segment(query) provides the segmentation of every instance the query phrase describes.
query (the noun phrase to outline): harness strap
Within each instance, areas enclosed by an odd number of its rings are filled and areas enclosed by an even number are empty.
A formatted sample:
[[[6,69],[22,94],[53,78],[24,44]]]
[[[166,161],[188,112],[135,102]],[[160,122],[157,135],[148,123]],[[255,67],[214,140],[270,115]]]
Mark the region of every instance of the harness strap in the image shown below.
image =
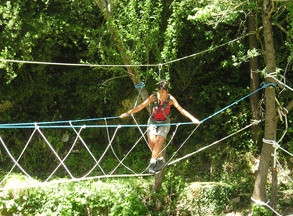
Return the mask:
[[[170,100],[170,96],[168,96],[167,100],[163,103],[162,110],[163,114],[165,118],[165,119],[169,119],[169,117],[170,115],[167,116],[166,112],[165,114],[165,110],[166,108],[170,108],[170,106],[168,104]]]
[[[157,95],[157,92],[155,92],[153,93],[154,97],[154,105],[152,107],[152,113],[151,118],[154,119],[154,117],[158,112],[159,107]],[[162,105],[162,109],[161,109],[163,114],[165,118],[165,120],[168,120],[170,115],[171,114],[167,115],[165,112],[165,108],[170,108],[172,106],[168,105],[170,100],[170,94],[167,99]],[[169,112],[170,114],[170,111]]]

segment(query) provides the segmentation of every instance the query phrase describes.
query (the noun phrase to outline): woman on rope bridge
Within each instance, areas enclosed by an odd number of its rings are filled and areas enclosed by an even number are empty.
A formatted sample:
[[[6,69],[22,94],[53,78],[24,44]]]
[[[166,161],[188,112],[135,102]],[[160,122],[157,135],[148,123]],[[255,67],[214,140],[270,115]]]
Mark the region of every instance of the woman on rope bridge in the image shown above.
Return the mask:
[[[148,121],[149,128],[147,133],[148,137],[148,142],[152,152],[151,158],[149,166],[149,173],[154,174],[160,171],[164,166],[166,162],[161,152],[162,143],[163,144],[170,129],[170,117],[169,119],[170,109],[171,105],[175,106],[181,114],[185,116],[190,119],[193,123],[200,124],[200,121],[180,106],[178,102],[169,92],[168,85],[166,81],[161,81],[158,85],[158,92],[151,95],[141,104],[125,113],[121,114],[120,117],[123,118],[140,111],[145,107],[152,103],[152,112],[150,117]],[[167,125],[160,125],[165,124]]]

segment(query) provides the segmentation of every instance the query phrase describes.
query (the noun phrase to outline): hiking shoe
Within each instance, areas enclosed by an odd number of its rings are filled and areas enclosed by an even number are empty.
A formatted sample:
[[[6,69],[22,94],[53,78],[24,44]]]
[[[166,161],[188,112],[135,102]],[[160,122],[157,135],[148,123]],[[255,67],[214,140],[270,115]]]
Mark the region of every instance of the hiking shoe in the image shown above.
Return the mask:
[[[151,174],[155,174],[156,173],[155,168],[156,163],[150,163],[149,166],[149,173]]]
[[[161,171],[164,167],[166,163],[165,159],[164,158],[160,160],[157,160],[157,163],[155,168],[154,171],[157,172]]]

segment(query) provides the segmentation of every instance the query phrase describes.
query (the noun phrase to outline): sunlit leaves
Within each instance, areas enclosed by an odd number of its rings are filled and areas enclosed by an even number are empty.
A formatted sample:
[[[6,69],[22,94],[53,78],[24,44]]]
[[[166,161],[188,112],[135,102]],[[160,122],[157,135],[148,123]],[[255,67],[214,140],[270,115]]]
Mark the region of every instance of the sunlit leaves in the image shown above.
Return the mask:
[[[12,63],[11,63],[0,61],[0,72],[2,68],[2,70],[5,75],[4,76],[5,79],[7,84],[11,82],[13,79],[17,77],[17,75],[14,70],[13,65]],[[1,52],[0,54],[1,58],[6,59],[10,59],[12,57],[10,53],[9,54],[8,49],[6,46]]]
[[[115,20],[115,23],[123,40],[127,47],[129,52],[128,54],[131,56],[133,61],[142,64],[158,62],[160,46],[159,45],[161,23],[162,21],[162,5],[160,1],[149,0],[145,1],[138,1],[132,0],[130,1],[117,1],[113,10],[113,16]]]
[[[189,15],[188,19],[198,21],[209,24],[209,25],[216,26],[221,23],[233,23],[240,15],[245,13],[243,9],[243,6],[249,2],[238,0],[231,1],[227,0],[223,0],[219,1],[220,0],[216,1],[202,1],[193,9],[193,13]]]
[[[239,51],[237,54],[237,56],[233,55],[232,54],[232,59],[234,63],[232,64],[235,66],[240,66],[242,63],[249,62],[250,58],[251,58],[255,57],[260,56],[260,51],[256,49],[250,49],[252,50],[248,50],[246,54],[243,52]]]
[[[188,7],[189,9],[191,8],[187,6],[187,1],[177,2],[174,1],[172,4],[172,14],[168,20],[168,23],[166,31],[165,30],[164,48],[161,55],[164,61],[169,61],[175,59],[177,55],[178,50],[179,38],[182,33],[183,24],[182,19],[187,16],[188,12]]]

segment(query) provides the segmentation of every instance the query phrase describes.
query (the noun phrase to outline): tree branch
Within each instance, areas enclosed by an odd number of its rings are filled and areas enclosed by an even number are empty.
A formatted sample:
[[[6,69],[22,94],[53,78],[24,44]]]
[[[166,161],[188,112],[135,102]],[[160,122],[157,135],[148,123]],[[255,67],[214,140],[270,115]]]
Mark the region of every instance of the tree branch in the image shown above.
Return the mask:
[[[109,31],[112,37],[120,55],[124,64],[127,65],[131,65],[131,56],[129,56],[127,47],[121,38],[121,37],[113,19],[113,16],[111,6],[111,1],[103,0],[94,0],[99,8],[103,12],[104,16],[107,21]],[[129,66],[126,66],[129,76],[134,84],[135,85],[141,83],[137,70],[133,67]],[[144,88],[143,87],[141,94],[142,99],[145,100],[147,99],[149,95],[146,89]],[[148,105],[147,109],[150,114],[150,108]]]
[[[289,38],[293,39],[293,36],[289,34],[287,30],[282,26],[278,23],[273,23],[273,25],[277,26],[280,30],[284,32]]]

